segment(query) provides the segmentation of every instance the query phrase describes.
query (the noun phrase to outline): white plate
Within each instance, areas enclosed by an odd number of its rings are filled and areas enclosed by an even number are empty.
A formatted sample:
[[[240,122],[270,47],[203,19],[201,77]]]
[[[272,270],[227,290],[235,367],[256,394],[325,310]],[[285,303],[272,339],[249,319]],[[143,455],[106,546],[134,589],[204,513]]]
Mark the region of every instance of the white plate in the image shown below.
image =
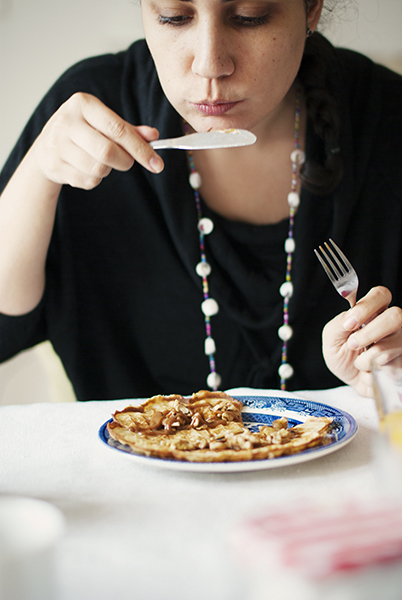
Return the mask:
[[[108,447],[124,454],[135,462],[164,469],[208,473],[212,472],[227,473],[254,471],[280,467],[301,463],[321,457],[338,450],[350,442],[357,433],[357,423],[349,413],[327,405],[303,399],[285,397],[257,396],[248,396],[232,395],[244,404],[242,414],[244,424],[251,429],[256,428],[260,425],[269,424],[274,420],[283,416],[288,418],[289,426],[296,425],[305,421],[308,416],[326,417],[334,418],[329,443],[325,445],[303,451],[297,454],[270,459],[234,462],[198,463],[141,456],[133,453],[129,447],[109,438],[107,424],[110,420],[104,423],[99,430],[99,437]],[[127,401],[133,405],[140,404],[144,400],[134,401]]]

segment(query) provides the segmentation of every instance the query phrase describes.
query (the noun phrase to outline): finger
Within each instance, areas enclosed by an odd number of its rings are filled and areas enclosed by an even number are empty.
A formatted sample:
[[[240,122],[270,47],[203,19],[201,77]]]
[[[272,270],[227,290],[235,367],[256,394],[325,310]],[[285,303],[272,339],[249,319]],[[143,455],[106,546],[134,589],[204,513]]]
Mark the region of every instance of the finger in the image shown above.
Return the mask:
[[[386,364],[398,357],[401,356],[402,352],[401,348],[397,348],[391,345],[391,341],[389,347],[384,349],[384,345],[379,349],[375,344],[365,352],[359,354],[355,361],[355,367],[361,371],[370,371],[374,358],[378,364]],[[394,336],[390,336],[390,341],[392,338]]]
[[[371,370],[371,365],[374,358],[380,354],[375,344],[365,351],[358,354],[356,360],[355,358],[354,364],[357,369],[362,372],[367,371],[367,372]]]
[[[74,188],[77,188],[87,190],[92,190],[101,183],[103,177],[92,176],[81,171],[67,162],[60,160],[58,167],[57,181],[59,181],[63,184],[67,184]],[[52,180],[56,181],[56,177]]]
[[[138,132],[135,127],[125,121],[96,98],[92,96],[84,95],[80,95],[81,106],[82,114],[86,121],[95,129],[102,133],[105,137],[114,142],[124,150],[135,160],[152,172],[159,173],[163,168],[163,161],[146,140]]]
[[[358,353],[354,351],[349,350],[346,344],[347,339],[350,334],[342,329],[342,315],[338,315],[324,327],[322,339],[323,343],[323,353],[324,359],[329,369],[343,381],[349,383],[353,381],[359,373],[354,365],[354,362]]]
[[[90,126],[86,122],[82,122],[73,129],[71,133],[71,144],[64,149],[63,158],[72,165],[78,166],[83,172],[96,174],[96,169],[99,170],[98,176],[103,176],[103,167],[112,168],[121,171],[127,171],[134,165],[134,158],[120,146],[97,130]]]
[[[368,324],[352,334],[348,339],[347,344],[350,350],[355,350],[367,347],[373,344],[377,344],[389,336],[400,331],[402,326],[402,310],[398,307],[390,307],[373,318]]]
[[[143,125],[141,126],[137,126],[136,129],[141,136],[148,142],[154,141],[158,139],[159,137],[159,133],[157,129],[153,127]]]
[[[338,315],[326,324],[323,330],[323,336],[324,342],[328,339],[331,345],[338,346],[344,344],[350,333],[344,329],[342,325],[345,319],[346,311]]]
[[[77,168],[91,176],[103,178],[113,169],[121,171],[128,171],[133,165],[134,161],[133,157],[129,154],[120,146],[89,125],[86,121],[83,121],[72,130],[71,139],[77,152],[76,157],[72,151],[69,156],[65,155],[65,160],[72,165],[76,164]],[[158,131],[154,128],[146,126],[137,127],[137,130],[150,141],[159,137]],[[84,150],[88,155],[81,153],[78,161],[78,148]]]
[[[372,380],[372,376],[371,372],[366,371],[359,373],[359,378],[358,382],[355,387],[359,394],[364,397],[373,398],[374,396],[373,385]]]
[[[57,152],[47,152],[39,151],[42,155],[42,168],[47,177],[55,183],[71,185],[73,187],[85,189],[92,189],[98,185],[110,172],[112,168],[100,164],[75,144],[68,139],[57,145]]]
[[[71,158],[69,156],[71,153],[64,149],[64,159],[60,160],[59,172],[62,176],[63,181],[73,187],[88,190],[92,190],[100,184],[104,178],[108,176],[112,169],[105,165],[100,164],[89,156],[86,152],[79,148],[74,148]]]
[[[377,315],[385,310],[389,305],[392,299],[391,292],[386,288],[382,286],[378,286],[373,288],[361,299],[357,303],[357,304],[346,313],[343,325],[344,329],[348,331],[353,331],[372,320]]]
[[[112,168],[117,168],[117,164],[108,164],[110,161],[100,161],[95,158],[89,153],[87,148],[84,149],[76,144],[70,139],[69,143],[64,145],[62,149],[60,149],[60,160],[74,168],[83,175],[96,178],[102,179],[108,175],[111,172]],[[131,165],[133,161],[130,156],[129,158]],[[120,170],[124,170],[121,166]]]
[[[71,139],[67,139],[63,144],[59,144],[59,155],[53,165],[50,166],[51,170],[61,183],[66,183],[74,187],[79,187],[85,189],[92,189],[98,185],[111,171],[112,167],[97,161],[89,154],[87,150],[77,146]]]
[[[402,330],[399,331],[383,339],[371,347],[367,352],[363,352],[359,357],[358,368],[360,368],[368,370],[371,366],[372,361],[375,359],[378,364],[386,364],[401,356],[402,356]]]

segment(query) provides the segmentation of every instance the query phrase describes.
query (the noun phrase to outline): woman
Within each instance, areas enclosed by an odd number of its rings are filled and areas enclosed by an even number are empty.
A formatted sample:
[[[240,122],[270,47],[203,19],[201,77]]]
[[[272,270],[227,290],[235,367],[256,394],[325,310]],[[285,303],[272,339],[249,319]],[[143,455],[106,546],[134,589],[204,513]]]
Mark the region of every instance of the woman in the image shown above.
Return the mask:
[[[396,306],[401,303],[398,279],[401,260],[399,247],[401,202],[396,169],[399,165],[388,148],[400,131],[401,78],[354,53],[336,50],[316,32],[323,0],[142,0],[145,37],[126,52],[90,59],[71,68],[52,88],[31,119],[2,173],[0,212],[0,347],[2,360],[47,338],[61,357],[79,400],[141,396],[173,392],[188,393],[206,386],[226,388],[241,385],[311,389],[349,383],[366,396],[371,393],[369,371],[371,356],[382,352],[385,360],[402,352],[401,309],[390,306],[392,290]],[[362,300],[345,315],[344,301],[333,291],[312,251],[330,236],[339,243],[359,272]],[[172,149],[157,154],[148,143],[158,137],[174,137],[190,131],[247,128],[258,136],[255,146],[199,151],[190,156]],[[321,332],[326,322],[324,341],[324,359],[321,352]]]

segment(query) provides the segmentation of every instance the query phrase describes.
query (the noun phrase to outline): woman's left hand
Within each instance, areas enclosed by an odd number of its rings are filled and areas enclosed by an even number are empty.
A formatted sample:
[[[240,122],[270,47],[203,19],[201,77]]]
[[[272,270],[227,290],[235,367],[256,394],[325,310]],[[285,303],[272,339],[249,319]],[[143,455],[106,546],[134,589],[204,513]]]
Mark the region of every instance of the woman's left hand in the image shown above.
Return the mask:
[[[346,384],[353,386],[362,396],[373,397],[372,380],[370,369],[372,360],[376,356],[381,355],[381,362],[385,364],[396,357],[402,354],[402,309],[398,307],[389,307],[392,299],[391,293],[386,287],[379,286],[373,288],[351,309],[338,315],[325,326],[323,332],[323,355],[329,369]]]

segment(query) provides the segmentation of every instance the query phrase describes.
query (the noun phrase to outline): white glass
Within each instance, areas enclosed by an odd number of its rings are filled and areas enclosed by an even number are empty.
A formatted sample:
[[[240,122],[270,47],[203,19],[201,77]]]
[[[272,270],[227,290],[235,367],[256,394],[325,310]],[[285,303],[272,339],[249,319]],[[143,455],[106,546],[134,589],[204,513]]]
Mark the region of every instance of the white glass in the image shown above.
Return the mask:
[[[372,446],[374,463],[376,468],[378,493],[388,496],[392,496],[402,503],[402,359],[400,357],[383,366],[378,359],[373,361],[372,368],[374,394],[379,420],[379,426],[378,435],[374,437]]]
[[[380,432],[385,434],[392,448],[402,452],[402,358],[399,357],[389,363],[382,365],[379,360],[374,360],[372,366],[373,382],[375,399],[380,422]]]
[[[58,596],[55,572],[55,550],[58,542],[64,531],[64,518],[60,510],[48,503],[40,500],[16,496],[0,496],[0,600],[57,600]]]

